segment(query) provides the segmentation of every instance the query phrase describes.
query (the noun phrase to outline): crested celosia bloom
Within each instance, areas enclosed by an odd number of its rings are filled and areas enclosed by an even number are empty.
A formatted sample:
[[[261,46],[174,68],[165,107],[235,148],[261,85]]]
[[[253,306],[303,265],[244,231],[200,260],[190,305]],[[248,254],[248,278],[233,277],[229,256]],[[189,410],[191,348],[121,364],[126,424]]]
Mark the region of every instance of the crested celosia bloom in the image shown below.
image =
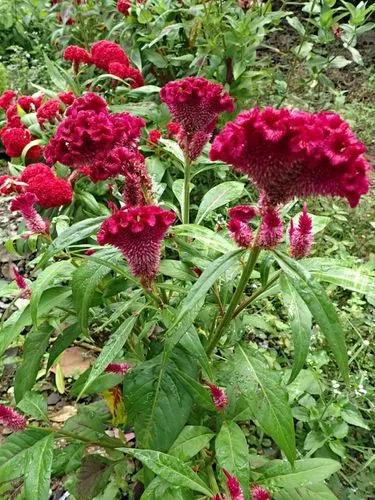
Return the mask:
[[[45,150],[45,157],[48,163],[52,164],[57,161],[73,168],[89,168],[90,176],[93,180],[103,180],[109,177],[120,173],[120,165],[114,164],[110,156],[119,146],[133,150],[138,146],[141,130],[145,123],[143,119],[127,113],[110,113],[105,100],[93,93],[89,93],[76,99],[72,105],[67,109],[65,117],[58,127],[54,136]]]
[[[265,195],[268,202],[272,205],[288,202],[295,197],[318,196],[339,196],[347,199],[351,207],[356,207],[361,196],[367,193],[369,188],[368,172],[369,165],[362,154],[365,150],[364,146],[355,136],[348,125],[339,115],[330,112],[310,113],[295,110],[267,108],[263,110],[256,108],[239,114],[233,122],[228,123],[215,139],[209,155],[212,160],[220,160],[232,165],[239,172],[248,175]]]
[[[171,121],[167,124],[167,128],[168,136],[170,137],[177,136],[180,131],[180,127],[178,123]]]
[[[148,132],[148,141],[154,144],[158,143],[162,135],[160,131],[156,129],[153,129]]]
[[[218,412],[219,411],[220,412],[224,410],[228,403],[228,399],[224,390],[214,384],[208,383],[210,382],[205,381],[203,385],[206,385],[210,391],[212,398],[214,404]]]
[[[11,408],[4,405],[0,404],[0,423],[15,432],[22,430],[27,426],[27,420],[21,415],[17,412]]]
[[[234,109],[233,99],[224,91],[222,85],[211,82],[203,78],[197,77],[188,77],[183,79],[170,82],[161,89],[160,95],[161,99],[168,107],[173,119],[180,127],[178,138],[180,145],[190,159],[193,160],[197,158],[208,141],[216,125],[218,117],[223,111],[232,112]]]
[[[78,72],[80,64],[91,64],[91,56],[89,52],[83,48],[75,45],[70,45],[65,48],[63,55],[64,59],[72,62],[73,66],[74,72]]]
[[[110,373],[112,373],[120,375],[124,375],[130,370],[131,366],[127,363],[111,363],[106,367],[105,372]]]
[[[17,101],[17,105],[19,105],[26,113],[32,112],[38,109],[42,102],[43,96],[44,95],[38,95],[36,96],[20,96]]]
[[[141,72],[136,68],[129,66],[127,70],[127,73],[124,78],[128,80],[131,87],[135,89],[136,88],[142,87],[144,84],[144,80]]]
[[[106,40],[101,40],[93,44],[91,48],[91,58],[94,65],[103,70],[108,71],[110,63],[119,63],[125,66],[129,66],[129,61],[128,57],[122,47],[116,43]]]
[[[257,213],[257,209],[255,207],[244,205],[240,205],[230,209],[228,212],[229,218],[227,226],[230,235],[233,240],[241,247],[245,248],[249,247],[253,240],[253,233],[251,228],[249,225],[250,220],[255,217]]]
[[[68,106],[72,104],[74,102],[75,98],[75,96],[73,92],[69,91],[67,92],[60,92],[58,95],[59,98],[61,102]]]
[[[307,210],[307,206],[305,202],[303,209],[303,211],[298,220],[298,225],[295,227],[292,219],[290,222],[289,234],[290,244],[290,253],[292,257],[296,258],[300,258],[308,256],[311,250],[312,245],[313,241],[313,235],[312,231],[313,223],[312,218],[308,215]]]
[[[12,104],[7,108],[6,113],[6,121],[7,119],[6,126],[8,128],[24,128],[24,126],[18,113],[17,105],[16,104]]]
[[[126,78],[126,77],[128,73],[128,66],[117,62],[113,62],[109,64],[108,68],[108,72],[112,75],[116,76],[122,79]]]
[[[1,96],[0,97],[0,108],[6,111],[11,104],[13,104],[16,97],[16,92],[12,90],[5,90]]]
[[[38,200],[36,195],[32,193],[28,192],[20,195],[12,200],[10,207],[11,211],[20,211],[24,219],[26,226],[32,234],[49,234],[49,223],[47,220],[43,220],[41,216],[37,212],[34,207]]]
[[[268,491],[264,488],[262,486],[256,485],[257,486],[253,486],[251,489],[252,500],[271,500],[271,497]]]
[[[54,177],[54,173],[51,168],[46,165],[47,164],[40,163],[36,163],[34,164],[30,164],[24,168],[19,177],[20,181],[27,183],[29,180],[38,175],[41,175]]]
[[[20,297],[23,298],[27,299],[31,297],[31,290],[24,277],[19,272],[17,267],[12,265],[11,272],[16,283],[21,292]]]
[[[119,12],[125,15],[125,16],[129,15],[129,11],[131,7],[131,2],[128,0],[117,0],[116,8],[118,12]]]
[[[43,125],[46,121],[50,122],[59,117],[61,112],[61,104],[60,100],[56,99],[51,99],[44,104],[39,107],[37,111],[37,118],[40,125]]]
[[[230,497],[231,500],[244,500],[245,498],[244,496],[238,480],[235,476],[233,476],[227,472],[224,468],[223,471],[226,477],[226,482]]]
[[[100,245],[109,244],[119,248],[127,260],[131,271],[134,275],[140,277],[142,283],[147,286],[154,278],[158,271],[160,262],[161,252],[161,244],[169,227],[172,225],[175,219],[175,214],[171,212],[154,205],[146,205],[146,206],[123,208],[115,213],[104,221],[98,233],[97,238]]]
[[[73,196],[71,185],[67,180],[53,176],[41,174],[39,174],[29,180],[25,191],[35,194],[37,198],[37,204],[44,208],[51,208],[60,206],[71,203]]]
[[[280,216],[279,210],[275,207],[268,205],[262,200],[262,204],[260,209],[260,213],[262,218],[259,230],[257,236],[256,245],[261,248],[267,249],[271,249],[276,247],[281,241],[283,237],[283,225],[282,220]]]
[[[26,145],[30,143],[33,138],[30,133],[28,129],[22,128],[7,128],[3,129],[0,135],[2,141],[7,155],[12,158],[15,158],[21,156],[22,152]],[[28,150],[27,157],[28,159],[37,158],[40,156],[40,147],[36,146]]]

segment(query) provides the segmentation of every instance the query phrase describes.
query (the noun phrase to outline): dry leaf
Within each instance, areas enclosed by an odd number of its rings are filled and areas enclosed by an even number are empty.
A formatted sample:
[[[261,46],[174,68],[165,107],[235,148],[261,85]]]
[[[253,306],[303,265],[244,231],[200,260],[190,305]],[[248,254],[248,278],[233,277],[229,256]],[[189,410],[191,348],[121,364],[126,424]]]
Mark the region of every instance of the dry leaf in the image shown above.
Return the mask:
[[[58,363],[62,372],[64,375],[64,377],[71,377],[82,374],[85,370],[89,368],[93,360],[92,354],[88,351],[79,347],[70,347],[65,350],[59,359]],[[51,369],[52,372],[56,373],[56,366]]]
[[[68,406],[64,406],[61,410],[54,414],[50,416],[50,420],[54,422],[62,423],[77,414],[77,409],[76,407],[67,405]]]

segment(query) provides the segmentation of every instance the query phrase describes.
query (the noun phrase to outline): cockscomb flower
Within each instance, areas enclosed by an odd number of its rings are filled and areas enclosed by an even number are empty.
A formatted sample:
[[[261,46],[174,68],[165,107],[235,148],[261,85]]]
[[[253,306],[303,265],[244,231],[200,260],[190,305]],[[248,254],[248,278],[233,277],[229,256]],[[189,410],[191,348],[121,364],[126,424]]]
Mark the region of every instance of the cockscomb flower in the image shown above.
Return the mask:
[[[104,221],[98,233],[97,238],[100,245],[109,244],[118,248],[123,254],[128,262],[131,272],[136,276],[140,277],[142,284],[148,286],[158,272],[161,254],[161,243],[168,229],[173,223],[175,219],[175,213],[165,210],[155,205],[146,205],[146,206],[123,208],[115,213]]]
[[[65,48],[63,55],[64,59],[72,62],[74,71],[77,73],[81,64],[91,64],[91,56],[89,52],[83,48],[75,45],[70,45]]]
[[[227,472],[224,468],[223,471],[226,477],[226,482],[230,497],[231,500],[244,500],[244,496],[238,480],[235,476],[233,476]]]
[[[153,144],[157,144],[162,136],[161,132],[160,131],[156,129],[153,129],[148,132],[148,141]]]
[[[127,16],[129,15],[129,11],[131,7],[131,2],[128,0],[118,0],[116,6],[117,11]]]
[[[216,410],[220,412],[224,410],[228,403],[228,399],[224,390],[224,389],[221,388],[207,381],[204,381],[204,385],[207,386],[210,391],[214,405],[215,405]]]
[[[11,408],[4,405],[0,404],[0,423],[15,432],[22,430],[27,426],[27,420],[21,415],[17,412]]]
[[[232,165],[236,171],[248,175],[265,195],[269,203],[275,206],[289,201],[295,197],[304,197],[313,195],[338,196],[346,198],[352,208],[358,204],[360,197],[368,192],[369,186],[368,172],[370,167],[362,155],[366,148],[355,136],[347,124],[339,115],[330,112],[310,113],[295,110],[267,108],[263,110],[256,108],[239,114],[235,120],[227,124],[214,140],[210,153],[211,160],[220,160]]]
[[[75,96],[73,92],[69,91],[67,92],[62,92],[58,93],[58,96],[61,102],[67,106],[69,106],[74,103],[75,97]]]
[[[180,131],[180,127],[178,123],[171,121],[167,124],[167,129],[168,135],[169,137],[173,137],[177,135],[178,135],[179,131]]]
[[[160,95],[161,99],[168,107],[173,119],[181,128],[178,139],[181,146],[187,156],[192,160],[196,159],[209,139],[216,125],[219,114],[225,111],[230,112],[234,111],[234,106],[232,98],[223,89],[222,85],[211,82],[203,78],[197,77],[188,77],[183,79],[170,82],[161,89]]]
[[[257,235],[257,241],[255,242],[258,247],[266,249],[271,249],[276,247],[281,241],[283,237],[283,225],[278,208],[272,206],[267,204],[263,202],[263,203],[260,209],[260,213],[262,218],[258,234]]]
[[[252,500],[271,500],[271,497],[269,493],[266,489],[261,486],[257,485],[256,485],[251,488],[251,490]]]
[[[49,222],[41,217],[35,209],[34,206],[37,202],[37,196],[33,193],[28,192],[20,195],[12,200],[10,207],[11,211],[20,211],[24,219],[26,226],[32,234],[49,234]]]
[[[108,72],[112,75],[116,76],[122,79],[126,79],[128,72],[128,66],[120,63],[118,62],[113,62],[108,65]]]
[[[37,110],[41,104],[43,99],[43,95],[41,93],[40,95],[34,96],[20,96],[17,101],[17,105],[18,105],[27,113]]]
[[[14,158],[20,157],[25,146],[31,142],[32,137],[28,129],[22,128],[10,128],[6,127],[1,133],[1,139],[3,143],[6,153],[9,157]],[[33,156],[32,151],[33,147],[27,152],[27,157],[30,158]],[[40,151],[40,148],[37,149]]]
[[[4,195],[8,195],[14,193],[21,192],[23,188],[24,184],[20,181],[18,177],[6,175],[2,175],[4,176],[0,176],[0,194]]]
[[[31,297],[31,290],[25,279],[22,274],[19,273],[17,266],[12,266],[11,271],[11,275],[12,273],[13,277],[16,282],[17,286],[20,290],[21,292],[20,297],[23,298],[27,299]]]
[[[112,373],[120,375],[124,375],[130,370],[131,366],[127,363],[111,363],[106,367],[105,372],[110,373]]]
[[[0,97],[0,108],[6,111],[11,104],[13,104],[16,97],[16,92],[12,90],[5,90],[1,96]]]
[[[245,248],[249,247],[253,240],[253,233],[251,228],[249,225],[250,220],[255,217],[257,213],[257,209],[255,207],[243,205],[239,205],[230,209],[228,212],[229,218],[227,226],[230,235],[233,240],[241,247]]]
[[[130,86],[135,89],[136,88],[142,87],[144,84],[144,79],[142,73],[136,68],[128,66],[127,73],[124,79],[126,79],[130,81]]]
[[[37,204],[44,208],[50,208],[57,207],[71,203],[73,196],[71,185],[67,180],[53,176],[40,174],[30,179],[27,186],[26,191],[35,194],[37,198]]]
[[[32,178],[38,175],[41,175],[54,177],[54,173],[50,167],[43,163],[33,163],[35,164],[30,164],[24,168],[19,177],[20,181],[24,182],[25,183],[29,182]]]
[[[6,127],[9,128],[25,128],[18,113],[18,109],[17,104],[12,104],[7,108],[6,113]]]
[[[40,125],[42,125],[46,122],[50,122],[54,120],[59,117],[62,110],[61,105],[61,101],[57,99],[51,99],[37,109],[37,118]]]
[[[106,40],[101,40],[93,44],[91,48],[91,57],[93,64],[97,67],[106,71],[109,69],[109,64],[114,63],[119,63],[125,66],[129,66],[129,61],[128,57],[122,47],[116,43]]]
[[[308,256],[311,250],[312,245],[313,241],[313,235],[312,231],[313,223],[312,218],[308,215],[307,210],[307,206],[305,202],[303,209],[303,211],[298,220],[298,225],[295,227],[292,219],[290,222],[289,234],[290,246],[290,255],[295,258],[300,258]]]

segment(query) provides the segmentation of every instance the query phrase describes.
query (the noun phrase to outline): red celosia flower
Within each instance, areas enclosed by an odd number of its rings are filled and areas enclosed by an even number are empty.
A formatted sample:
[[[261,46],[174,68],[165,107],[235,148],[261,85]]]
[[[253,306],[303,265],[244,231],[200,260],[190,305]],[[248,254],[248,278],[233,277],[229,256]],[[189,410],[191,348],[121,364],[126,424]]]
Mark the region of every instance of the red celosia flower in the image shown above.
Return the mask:
[[[23,298],[27,299],[31,297],[31,290],[24,277],[19,272],[17,267],[13,265],[11,271],[14,278],[19,289],[20,289],[21,293],[20,297]]]
[[[258,3],[258,0],[238,0],[238,4],[242,9],[247,10],[254,4]]]
[[[67,91],[69,92],[60,92],[58,95],[59,98],[61,102],[68,106],[72,104],[74,102],[75,98],[75,96],[73,92]]]
[[[117,11],[127,16],[129,15],[129,11],[131,7],[131,2],[128,0],[117,0],[117,6],[116,4]]]
[[[91,64],[91,56],[89,52],[83,48],[75,45],[70,45],[65,48],[63,55],[64,59],[72,62],[73,66],[75,72],[79,72],[78,71],[80,64]]]
[[[4,195],[8,195],[12,193],[22,192],[23,184],[19,180],[17,177],[6,175],[2,175],[4,176],[0,176],[0,194]]]
[[[111,363],[106,367],[105,371],[109,373],[114,373],[120,375],[124,375],[130,370],[131,366],[127,363]]]
[[[17,105],[15,104],[11,104],[6,111],[7,127],[8,128],[25,128],[18,113]]]
[[[206,381],[204,381],[204,386],[205,384],[208,388],[210,390],[213,402],[218,412],[219,411],[220,412],[224,410],[228,403],[228,399],[224,390],[217,386]]]
[[[16,96],[17,95],[15,91],[11,90],[7,90],[3,92],[3,93],[0,97],[0,108],[4,110],[4,111],[7,110],[10,105],[13,104]]]
[[[239,205],[230,209],[228,212],[229,218],[228,225],[227,225],[231,238],[241,247],[245,248],[249,247],[253,240],[253,234],[252,230],[249,225],[250,220],[257,214],[257,210],[255,207],[243,205]]]
[[[312,114],[300,111],[268,108],[262,110],[256,109],[239,114],[235,121],[228,123],[215,139],[210,154],[211,160],[220,160],[233,165],[236,170],[249,176],[265,194],[269,203],[275,205],[289,201],[296,196],[303,197],[312,195],[339,196],[347,198],[351,207],[357,206],[361,196],[367,193],[369,188],[368,172],[370,167],[362,155],[365,148],[352,132],[347,124],[336,113],[324,112]]]
[[[197,77],[188,77],[183,79],[170,82],[161,89],[160,95],[161,99],[168,107],[173,118],[181,128],[179,135],[179,141],[181,146],[190,159],[196,159],[209,139],[216,125],[219,114],[225,111],[232,112],[234,109],[233,99],[226,93],[221,85],[213,83],[203,78]]]
[[[162,135],[159,130],[155,129],[153,129],[149,131],[148,136],[148,141],[154,144],[158,143]]]
[[[257,237],[256,243],[260,248],[271,249],[277,246],[281,242],[283,235],[283,224],[279,212],[278,208],[266,204],[263,199],[260,211],[262,219],[259,231]]]
[[[133,88],[138,88],[143,86],[144,85],[144,81],[143,77],[141,73],[137,68],[129,67],[128,68],[127,73],[125,77],[123,77],[129,80],[130,80],[130,86]]]
[[[108,72],[112,75],[116,76],[124,80],[127,76],[129,67],[126,65],[122,64],[118,62],[113,62],[108,65]]]
[[[36,164],[31,164],[25,167],[21,173],[19,177],[20,180],[25,183],[29,182],[29,180],[38,175],[41,175],[54,177],[54,173],[51,168],[46,165],[47,164],[39,163],[34,163]]]
[[[176,136],[179,132],[180,131],[180,127],[178,123],[171,121],[167,124],[167,128],[168,136],[171,137]]]
[[[11,408],[0,404],[0,423],[15,432],[22,430],[27,426],[27,420],[21,415],[17,412]]]
[[[28,129],[18,128],[5,128],[1,133],[1,139],[5,148],[5,152],[9,157],[14,158],[21,156],[22,152],[24,148],[31,140],[31,135]]]
[[[233,476],[227,472],[224,468],[223,471],[227,479],[226,480],[227,487],[230,495],[231,500],[244,500],[244,496],[241,488],[239,482],[235,476]]]
[[[32,193],[28,192],[20,195],[18,197],[12,200],[10,207],[11,211],[20,211],[25,221],[26,227],[30,230],[32,234],[47,234],[49,231],[49,222],[43,219],[37,212],[34,207],[38,200],[36,195]]]
[[[60,115],[61,109],[61,104],[60,100],[55,99],[51,99],[37,109],[37,118],[40,125],[43,125],[47,121],[52,121]]]
[[[313,239],[312,227],[313,223],[312,218],[308,215],[307,210],[307,206],[305,202],[302,213],[299,217],[297,227],[294,227],[293,220],[290,221],[289,237],[290,241],[290,253],[292,257],[296,258],[300,258],[308,256],[311,250]]]
[[[72,188],[69,182],[64,179],[48,175],[41,174],[29,179],[26,191],[36,195],[38,205],[44,208],[51,208],[60,206],[71,203],[73,196]]]
[[[129,60],[124,50],[117,43],[111,42],[107,40],[101,40],[93,44],[91,48],[91,56],[93,64],[99,68],[108,71],[110,63],[119,63],[125,66],[129,66]]]
[[[219,494],[214,495],[212,498],[211,496],[211,500],[225,500],[225,497]]]
[[[18,98],[17,103],[23,110],[27,113],[37,110],[41,104],[44,95],[40,95],[35,97],[31,96],[22,96]]]
[[[266,489],[261,486],[257,485],[256,485],[251,488],[252,500],[271,500],[271,497],[269,493]]]
[[[144,285],[148,285],[153,279],[158,272],[161,253],[161,243],[168,229],[173,223],[175,219],[175,214],[171,212],[154,205],[148,205],[139,207],[123,208],[115,213],[104,221],[98,234],[97,239],[100,245],[110,244],[120,249],[127,260],[132,273],[136,276],[140,276],[141,281]]]

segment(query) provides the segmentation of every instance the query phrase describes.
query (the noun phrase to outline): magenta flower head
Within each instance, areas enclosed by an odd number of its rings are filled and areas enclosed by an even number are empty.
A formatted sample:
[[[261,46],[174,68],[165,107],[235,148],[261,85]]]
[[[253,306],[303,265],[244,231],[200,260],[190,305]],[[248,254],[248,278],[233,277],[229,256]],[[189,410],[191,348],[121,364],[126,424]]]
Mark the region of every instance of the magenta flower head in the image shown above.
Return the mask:
[[[24,219],[26,226],[32,234],[49,234],[49,222],[41,217],[35,209],[34,206],[38,200],[36,194],[29,192],[24,193],[12,200],[10,207],[10,211],[20,211]]]
[[[257,209],[255,207],[243,205],[239,205],[232,208],[228,211],[229,219],[227,227],[230,235],[233,240],[241,247],[245,248],[249,247],[253,240],[253,234],[252,230],[249,225],[250,220],[255,217],[257,213]]]
[[[307,210],[307,206],[305,202],[302,213],[299,217],[297,227],[294,227],[293,220],[290,221],[289,235],[290,243],[290,253],[292,257],[296,258],[300,258],[308,256],[311,250],[312,245],[313,241],[313,236],[312,229],[313,225],[312,218],[308,215]]]
[[[21,293],[20,296],[22,298],[29,299],[31,296],[31,290],[24,277],[18,270],[17,266],[13,265],[11,269],[11,273]]]
[[[123,208],[112,215],[104,221],[97,235],[97,239],[100,245],[109,244],[119,248],[127,260],[132,273],[141,279],[142,284],[148,286],[158,272],[161,254],[161,243],[168,229],[173,223],[175,219],[175,213],[165,210],[155,205],[146,205],[137,207]]]
[[[22,430],[27,426],[27,420],[21,415],[17,412],[11,408],[0,404],[0,423],[15,432]]]
[[[91,48],[91,58],[94,65],[103,70],[108,71],[110,63],[118,63],[125,66],[129,66],[129,59],[127,55],[120,45],[117,44],[117,43],[106,40],[101,40],[94,43]]]
[[[130,370],[131,366],[127,363],[111,363],[106,367],[105,372],[110,373],[112,373],[120,375],[124,375]]]
[[[265,195],[269,203],[274,206],[287,202],[295,197],[318,196],[339,196],[347,199],[352,208],[359,203],[360,197],[368,192],[369,188],[368,174],[370,167],[363,155],[365,147],[355,136],[345,121],[337,114],[328,112],[314,113],[284,109],[267,108],[263,110],[256,108],[239,114],[235,120],[227,124],[214,141],[210,154],[211,160],[220,160],[232,165],[238,172],[248,175]]]
[[[160,95],[161,99],[168,107],[173,119],[180,127],[180,131],[178,137],[180,145],[190,159],[193,160],[197,158],[201,152],[204,146],[209,140],[217,122],[218,116],[223,112],[233,112],[234,108],[233,99],[224,90],[222,86],[199,77],[188,77],[183,79],[170,82],[161,89]]]
[[[231,500],[244,500],[244,495],[239,483],[238,479],[230,474],[224,468],[223,471],[226,477],[226,482],[230,497]]]
[[[220,412],[224,410],[228,403],[228,399],[224,389],[221,388],[207,381],[204,381],[204,385],[207,386],[210,391],[214,405],[215,405],[217,411]]]
[[[252,500],[271,500],[271,497],[269,493],[266,489],[261,486],[257,485],[254,485],[251,490]]]
[[[262,218],[257,238],[256,245],[261,248],[268,249],[275,248],[281,241],[283,237],[283,225],[278,208],[267,204],[262,196],[260,202],[260,213]]]

